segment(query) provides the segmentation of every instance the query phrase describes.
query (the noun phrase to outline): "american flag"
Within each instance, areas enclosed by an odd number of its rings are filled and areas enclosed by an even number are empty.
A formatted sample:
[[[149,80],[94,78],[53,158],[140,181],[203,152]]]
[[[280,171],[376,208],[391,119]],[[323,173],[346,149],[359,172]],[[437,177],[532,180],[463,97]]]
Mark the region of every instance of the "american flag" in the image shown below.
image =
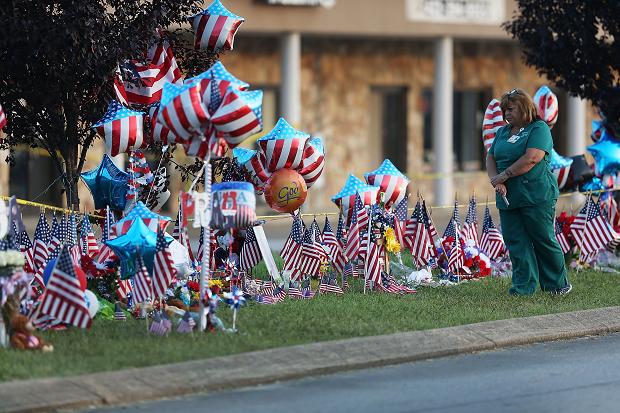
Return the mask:
[[[459,273],[464,264],[464,252],[461,246],[458,232],[456,232],[456,235],[452,244],[448,261],[448,265],[450,270],[454,273]]]
[[[434,240],[438,235],[436,228],[433,224],[432,220],[430,219],[430,215],[426,206],[425,201],[426,200],[423,200],[422,205],[422,211],[426,227],[429,232],[429,233],[430,238],[432,243]]]
[[[468,210],[465,221],[462,231],[463,238],[466,240],[471,240],[475,242],[475,245],[478,245],[477,220],[477,214],[476,210],[477,208],[477,203],[474,195],[469,200]]]
[[[159,298],[163,297],[167,289],[174,280],[176,273],[172,257],[167,245],[164,233],[160,228],[157,233],[156,250],[154,261],[152,282],[153,286],[153,293],[154,297]]]
[[[370,218],[368,211],[362,201],[360,194],[358,193],[355,200],[356,206],[357,223],[361,232],[367,226]]]
[[[564,188],[567,182],[573,160],[570,158],[565,158],[561,156],[552,148],[551,153],[549,165],[557,181],[558,187],[561,191]]]
[[[297,215],[293,218],[293,222],[290,234],[286,241],[280,254],[284,262],[283,269],[293,271],[291,278],[293,281],[298,279],[301,274],[299,270],[299,262],[303,241],[303,223],[299,215]]]
[[[601,212],[603,216],[605,216],[612,226],[614,228],[620,226],[620,214],[618,210],[618,206],[614,197],[614,192],[606,192],[601,197]]]
[[[126,215],[113,226],[115,236],[125,235],[136,219],[141,219],[148,228],[154,232],[157,232],[158,228],[165,229],[171,218],[159,215],[151,211],[142,201],[138,201]]]
[[[558,222],[556,218],[555,223],[555,236],[560,246],[563,253],[564,254],[566,254],[570,249],[570,244],[566,236],[563,232],[562,230],[562,226],[559,221]]]
[[[583,234],[583,243],[584,253],[589,254],[595,253],[602,248],[603,248],[612,241],[620,239],[620,234],[616,233],[608,222],[600,213],[600,204],[592,202],[588,211],[587,212],[587,217]]]
[[[357,267],[351,263],[347,263],[344,268],[343,275],[343,277],[346,277],[347,279],[351,277],[358,278],[359,276],[359,272]]]
[[[189,237],[187,232],[187,228],[183,224],[184,220],[181,206],[179,205],[178,211],[173,230],[172,236],[182,245],[187,249],[190,259],[193,263],[194,258]]]
[[[51,240],[51,231],[46,219],[45,214],[41,211],[34,235],[33,258],[35,267],[35,271],[44,266],[48,259],[48,245]]]
[[[302,275],[308,275],[313,276],[318,275],[322,261],[327,259],[327,255],[322,245],[315,240],[316,227],[313,223],[310,227],[306,229],[304,236],[303,243],[299,260],[299,269]]]
[[[156,122],[163,124],[166,127],[179,139],[185,141],[201,133],[206,126],[209,116],[206,109],[202,103],[201,90],[201,81],[182,85],[166,83],[163,88],[161,103]]]
[[[403,294],[399,285],[397,285],[393,277],[389,276],[386,272],[382,271],[381,274],[381,281],[378,285],[379,290],[385,292],[393,294]]]
[[[371,241],[369,244],[369,252],[368,252],[365,264],[365,279],[368,283],[370,281],[375,285],[380,282],[381,277],[382,267],[380,260],[381,256],[381,250],[383,247]]]
[[[6,126],[7,122],[7,118],[5,113],[0,104],[0,130],[1,130]]]
[[[407,224],[406,234],[407,234],[408,245],[418,267],[422,267],[428,264],[431,257],[431,252],[430,237],[424,221],[421,202],[418,199],[410,220]]]
[[[302,295],[304,299],[310,299],[314,297],[315,293],[311,288],[311,282],[310,277],[306,277],[301,283],[301,287]]]
[[[248,271],[258,264],[261,261],[262,257],[256,236],[252,227],[249,227],[246,231],[246,235],[244,243],[242,247],[240,259],[240,264],[239,268],[243,271]]]
[[[267,172],[265,165],[265,157],[262,152],[238,147],[233,149],[233,156],[239,165],[245,170],[253,184],[258,188],[262,188],[266,184],[270,177],[270,173]]]
[[[364,175],[369,185],[379,186],[381,191],[384,193],[384,201],[386,208],[398,203],[405,198],[407,185],[410,183],[409,179],[398,170],[389,159],[385,159],[379,168]]]
[[[34,253],[33,249],[33,245],[25,229],[19,234],[19,238],[20,252],[24,255],[26,264],[25,267],[27,271],[31,273],[35,272]]]
[[[587,214],[589,210],[593,204],[591,197],[588,197],[585,204],[580,211],[575,217],[574,221],[570,226],[570,232],[575,242],[580,250],[582,251],[584,250],[583,241],[583,232],[584,232]]]
[[[143,139],[143,113],[129,109],[123,106],[117,100],[112,100],[108,106],[107,112],[100,121],[93,125],[97,132],[105,141],[108,152],[112,156],[127,152],[132,149],[143,148],[149,143]]]
[[[116,292],[118,298],[121,299],[125,299],[132,290],[132,284],[130,279],[125,280],[119,278],[117,281],[118,285],[115,292]]]
[[[180,333],[192,333],[196,325],[196,324],[195,320],[191,317],[191,315],[189,311],[185,311],[185,312],[177,327],[177,332]]]
[[[541,86],[535,94],[533,98],[536,107],[538,116],[543,120],[551,127],[556,123],[558,116],[558,99],[548,86]]]
[[[356,198],[359,195],[362,201],[363,205],[374,205],[377,200],[377,196],[380,188],[376,186],[370,186],[353,175],[350,174],[345,184],[339,193],[333,196],[331,199],[342,211],[346,217],[349,227],[352,220],[352,215],[355,211]]]
[[[87,214],[84,214],[82,219],[81,232],[81,245],[82,255],[88,255],[93,257],[99,253],[99,247],[91,226],[89,219]]]
[[[169,334],[172,328],[172,324],[170,320],[164,311],[160,310],[153,313],[153,320],[149,328],[149,333],[158,336],[165,336]]]
[[[482,233],[480,245],[481,249],[486,252],[488,257],[494,260],[500,257],[505,249],[505,246],[502,234],[494,225],[488,206],[486,206],[484,215]]]
[[[346,245],[346,229],[344,217],[342,213],[339,213],[338,225],[337,228],[336,233],[336,237],[343,251]]]
[[[301,290],[297,285],[297,283],[293,282],[292,281],[289,285],[288,294],[289,298],[302,299],[303,297]]]
[[[183,141],[177,139],[170,129],[166,127],[163,123],[157,121],[160,108],[160,102],[152,103],[148,108],[148,119],[150,128],[150,132],[149,141],[155,143],[161,143],[164,145],[176,143],[182,143]]]
[[[172,50],[169,44],[166,40],[161,39],[148,50],[146,63],[137,60],[127,61],[122,66],[128,70],[120,71],[115,78],[115,89],[118,99],[125,104],[133,104],[148,105],[158,101],[161,99],[163,85],[167,82],[178,84],[182,84],[182,74],[177,64]],[[123,73],[128,74],[132,78],[131,81],[124,82]]]
[[[407,219],[408,197],[409,196],[405,196],[397,205],[394,211],[394,230],[396,239],[399,243],[404,251],[405,247],[409,247],[409,241],[406,235]]]
[[[334,268],[337,272],[341,274],[343,270],[346,260],[340,244],[337,239],[335,234],[334,234],[330,223],[328,217],[326,217],[322,235],[323,242],[329,249],[329,256]]]
[[[496,134],[497,130],[501,127],[506,125],[500,106],[500,101],[496,99],[492,99],[488,105],[484,117],[482,127],[482,137],[485,149],[487,152],[492,144]]]
[[[299,131],[294,128],[281,117],[272,130],[266,135],[260,138],[257,142],[261,151],[265,158],[265,162],[268,172],[273,172],[281,168],[296,169],[301,165],[305,144],[309,137],[307,133]]]
[[[71,213],[66,223],[65,232],[66,230],[65,240],[67,244],[72,247],[78,244],[77,225],[75,213]]]
[[[148,271],[144,263],[140,254],[138,253],[136,257],[136,267],[137,271],[134,277],[134,287],[132,292],[134,300],[135,304],[147,302],[153,295],[152,290],[152,281],[149,276]]]
[[[113,225],[114,223],[114,217],[109,207],[106,211],[106,216],[102,227],[102,231],[100,247],[99,252],[95,260],[99,263],[104,263],[105,261],[112,260],[115,256],[115,255],[111,248],[106,245],[106,241],[112,238],[114,229]]]
[[[38,327],[45,327],[44,323],[49,322],[51,320],[68,324],[81,328],[89,327],[91,320],[85,298],[75,271],[74,265],[68,247],[62,248],[57,261],[53,269],[44,293],[32,319],[34,325]]]
[[[58,257],[63,239],[62,229],[63,225],[59,223],[55,214],[53,214],[51,231],[50,242],[48,248],[48,259],[52,259]]]
[[[320,177],[325,165],[325,153],[323,144],[321,139],[317,137],[311,137],[306,143],[302,161],[299,172],[306,182],[308,188],[310,188],[318,179]]]
[[[358,222],[358,210],[360,206],[357,200],[360,200],[359,195],[356,195],[356,201],[354,205],[352,216],[347,238],[347,243],[345,247],[344,253],[346,257],[350,260],[356,259],[359,254],[361,249],[360,240],[360,235],[362,230]],[[364,208],[362,204],[361,208]]]
[[[195,35],[194,45],[196,49],[205,49],[210,51],[233,50],[234,37],[240,25],[244,22],[244,18],[236,15],[227,10],[222,4],[220,0],[214,0],[207,9],[189,18],[190,23],[194,29]]]
[[[319,287],[319,293],[323,294],[327,293],[331,293],[335,294],[340,295],[344,294],[344,292],[337,282],[336,278],[334,274],[326,274],[321,277],[321,281]]]
[[[458,202],[455,200],[454,208],[452,217],[447,226],[444,232],[442,244],[444,245],[444,251],[450,251],[452,247],[452,243],[451,243],[446,239],[451,238],[455,239],[461,233],[460,222],[461,224],[458,207]]]

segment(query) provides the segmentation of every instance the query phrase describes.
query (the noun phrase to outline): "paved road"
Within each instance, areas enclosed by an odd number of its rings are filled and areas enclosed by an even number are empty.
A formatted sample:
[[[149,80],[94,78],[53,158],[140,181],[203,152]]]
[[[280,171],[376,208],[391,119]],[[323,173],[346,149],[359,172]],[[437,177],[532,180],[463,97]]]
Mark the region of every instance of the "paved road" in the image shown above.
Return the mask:
[[[464,412],[585,412],[590,413],[620,411],[620,334],[607,336],[534,345],[484,353],[439,359],[286,382],[270,385],[111,409],[101,409],[100,412],[157,412],[186,413],[210,411],[290,413],[321,412]]]

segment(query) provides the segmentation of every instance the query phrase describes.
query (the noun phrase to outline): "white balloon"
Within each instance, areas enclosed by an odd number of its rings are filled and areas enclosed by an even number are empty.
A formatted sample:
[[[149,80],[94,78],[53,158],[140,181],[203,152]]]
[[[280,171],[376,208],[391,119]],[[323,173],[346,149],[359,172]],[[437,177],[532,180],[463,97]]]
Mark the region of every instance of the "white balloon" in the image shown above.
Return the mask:
[[[176,240],[173,240],[169,245],[169,249],[174,265],[177,271],[177,276],[181,278],[185,277],[192,273],[193,271],[191,267],[190,257],[187,248],[180,243]]]
[[[97,298],[93,292],[88,289],[84,291],[84,295],[88,308],[89,314],[92,320],[95,316],[99,310],[99,302]]]

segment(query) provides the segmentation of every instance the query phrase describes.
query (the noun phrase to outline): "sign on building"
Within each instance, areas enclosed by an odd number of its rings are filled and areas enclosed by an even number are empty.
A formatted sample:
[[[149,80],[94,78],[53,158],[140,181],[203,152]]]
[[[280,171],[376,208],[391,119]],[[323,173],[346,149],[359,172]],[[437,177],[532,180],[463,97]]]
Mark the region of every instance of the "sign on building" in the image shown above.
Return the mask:
[[[407,16],[411,21],[442,23],[458,23],[473,24],[496,25],[500,24],[506,19],[505,12],[505,0],[406,0]]]
[[[330,8],[336,5],[336,0],[261,0],[259,1],[268,5],[291,6],[300,6],[321,7]]]

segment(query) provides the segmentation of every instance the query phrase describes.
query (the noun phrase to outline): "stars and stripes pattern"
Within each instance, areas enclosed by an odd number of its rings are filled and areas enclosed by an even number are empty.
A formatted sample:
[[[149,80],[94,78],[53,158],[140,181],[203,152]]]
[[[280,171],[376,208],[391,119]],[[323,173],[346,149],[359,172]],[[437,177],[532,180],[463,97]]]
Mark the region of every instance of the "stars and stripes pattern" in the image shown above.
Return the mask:
[[[554,224],[555,232],[555,236],[561,248],[563,254],[566,254],[570,249],[570,244],[566,236],[563,232],[562,230],[562,226],[558,220],[556,219]]]
[[[163,86],[162,98],[156,121],[166,127],[175,135],[177,140],[186,141],[195,136],[199,135],[206,127],[209,116],[206,109],[202,103],[201,90],[201,82],[188,83],[190,84],[178,85],[167,83]]]
[[[147,63],[136,60],[128,61],[123,64],[124,70],[120,70],[115,79],[115,90],[117,95],[117,99],[126,105],[134,104],[147,105],[157,102],[161,99],[162,90],[165,83],[182,84],[183,78],[181,71],[176,62],[172,49],[166,40],[161,39],[154,44],[147,52]],[[128,81],[124,81],[123,74],[127,74],[132,78]]]
[[[480,242],[480,248],[485,251],[488,257],[493,260],[497,259],[501,256],[505,249],[505,245],[502,234],[494,225],[488,206],[485,209],[483,223],[482,234]]]
[[[407,224],[406,233],[407,244],[413,257],[418,267],[426,266],[429,262],[431,255],[430,236],[425,224],[420,200],[418,200],[411,217]]]
[[[34,237],[33,254],[34,270],[44,267],[48,259],[48,245],[51,240],[51,230],[46,219],[44,212],[41,211],[37,225],[35,229]]]
[[[590,254],[596,253],[612,241],[620,239],[620,234],[616,233],[606,219],[600,214],[600,206],[598,202],[591,202],[590,208],[588,209],[583,234],[583,253]]]
[[[361,236],[361,230],[360,226],[358,222],[358,208],[360,208],[359,203],[355,202],[352,216],[347,238],[347,241],[344,252],[345,256],[350,260],[356,259],[360,252],[361,248],[360,240]],[[359,200],[359,195],[356,195],[356,199]]]
[[[81,328],[86,328],[90,326],[91,320],[85,298],[75,271],[74,265],[68,247],[62,248],[49,279],[44,293],[32,319],[33,324],[38,327],[43,328],[49,326],[50,321],[68,324]]]
[[[478,245],[477,217],[477,204],[475,196],[472,196],[469,201],[468,210],[465,221],[463,226],[462,233],[464,240],[470,240],[475,242],[475,245]]]
[[[95,236],[93,232],[92,227],[89,220],[88,215],[84,214],[82,218],[80,235],[81,249],[82,255],[87,255],[92,257],[96,256],[99,252],[99,247]]]
[[[290,283],[288,291],[288,295],[290,298],[299,299],[303,299],[303,295],[301,290],[297,285],[297,283]]]
[[[271,175],[266,169],[265,166],[266,161],[263,152],[238,147],[233,149],[233,156],[239,165],[244,168],[253,184],[258,188],[262,188],[268,181]]]
[[[406,195],[406,188],[410,181],[404,174],[397,169],[389,159],[385,159],[379,168],[364,175],[368,184],[374,186],[378,186],[384,194],[384,203],[387,208],[401,201]]]
[[[99,252],[95,259],[99,263],[101,264],[109,260],[114,259],[115,255],[113,251],[110,247],[106,245],[106,241],[110,240],[115,236],[114,217],[111,210],[108,207],[106,210],[106,215],[102,228],[101,240],[100,245]]]
[[[123,299],[127,298],[128,294],[132,291],[132,285],[131,280],[118,279],[117,281],[118,285],[115,292],[116,292],[117,297],[122,300]]]
[[[305,230],[299,261],[299,269],[302,275],[315,276],[319,274],[321,263],[323,260],[327,260],[327,255],[322,245],[316,240],[315,236],[318,225],[315,225],[316,221],[313,221],[312,225]]]
[[[164,233],[160,228],[157,234],[156,249],[153,268],[152,287],[154,298],[161,298],[165,296],[165,293],[169,286],[173,283],[176,272],[170,251],[167,244]]]
[[[593,201],[592,201],[591,197],[588,197],[585,204],[577,215],[570,226],[570,232],[572,237],[580,251],[584,251],[583,240],[583,234],[585,227],[586,220],[589,209],[592,205]]]
[[[458,274],[462,268],[464,264],[464,252],[461,246],[458,231],[457,232],[451,247],[448,262],[448,266],[451,271]]]
[[[182,139],[177,141],[176,137],[169,128],[168,128],[162,123],[157,121],[160,108],[160,102],[155,102],[148,107],[148,119],[150,130],[149,141],[155,143],[160,143],[164,145],[176,143],[183,143]]]
[[[137,271],[134,277],[133,288],[132,292],[134,301],[136,303],[143,303],[149,300],[152,296],[152,281],[149,276],[148,271],[140,254],[138,254],[136,258],[136,267]]]
[[[325,165],[325,153],[323,144],[321,139],[317,137],[312,137],[306,141],[303,157],[300,167],[299,172],[306,182],[308,188],[310,188],[318,179],[320,177]]]
[[[67,244],[72,247],[78,245],[77,222],[76,217],[74,213],[71,213],[66,222],[65,232],[66,230],[65,240]]]
[[[451,251],[453,244],[447,239],[450,238],[455,239],[459,236],[461,231],[460,224],[461,222],[458,207],[458,203],[455,199],[453,214],[444,232],[443,237],[442,243],[444,247],[444,251]]]
[[[382,271],[381,276],[381,282],[377,284],[379,291],[381,291],[393,294],[402,294],[400,286],[396,284],[395,280],[386,273],[387,272]]]
[[[25,260],[25,264],[24,268],[27,272],[31,273],[35,272],[35,269],[33,245],[25,229],[19,234],[19,241],[20,251],[24,256]]]
[[[277,170],[286,168],[291,169],[297,169],[301,164],[303,158],[305,145],[310,136],[306,133],[295,129],[284,119],[280,118],[272,130],[266,135],[260,138],[257,142],[261,151],[265,158],[265,163],[268,172],[272,173]]]
[[[333,231],[330,223],[328,217],[326,217],[322,234],[322,240],[324,244],[328,247],[329,251],[329,257],[334,268],[340,275],[343,271],[346,261],[346,259],[342,250],[341,244],[338,241]]]
[[[290,233],[280,253],[281,256],[284,262],[283,266],[283,270],[292,271],[291,280],[296,281],[301,275],[299,268],[299,262],[303,241],[303,222],[300,216],[296,215],[293,219],[293,222]]]
[[[194,45],[195,49],[205,49],[210,51],[233,50],[234,37],[240,25],[244,22],[244,18],[236,15],[232,13],[223,6],[220,0],[215,0],[203,11],[189,18],[190,23],[195,33]]]
[[[487,153],[492,144],[498,129],[506,125],[500,106],[500,101],[496,99],[492,99],[488,105],[484,115],[482,126],[482,138],[485,149]]]
[[[248,271],[258,264],[261,261],[262,257],[256,236],[253,227],[249,227],[246,231],[246,236],[242,247],[240,259],[240,270],[244,271]]]
[[[117,101],[113,99],[108,106],[107,112],[100,121],[93,125],[97,132],[105,141],[108,153],[112,156],[127,152],[131,150],[146,147],[148,143],[144,138],[143,133],[143,113],[126,108]]]
[[[345,293],[342,289],[338,284],[336,278],[331,274],[326,274],[321,277],[321,281],[319,287],[319,293],[322,294],[330,293],[333,294],[342,295]]]
[[[342,213],[339,213],[338,222],[336,233],[336,237],[343,251],[346,244],[346,227],[344,217]]]
[[[409,241],[406,235],[407,221],[408,196],[405,196],[396,206],[394,210],[394,220],[393,222],[395,237],[401,246],[403,250],[409,247]]]
[[[365,278],[366,282],[370,282],[375,285],[380,282],[381,278],[381,273],[383,269],[381,264],[382,246],[374,242],[370,241],[368,248],[368,252],[365,263]]]
[[[550,90],[548,86],[543,86],[538,89],[533,98],[534,103],[536,107],[538,116],[547,123],[551,129],[557,121],[558,115],[558,101],[556,95]]]
[[[618,210],[618,206],[614,196],[614,192],[607,192],[601,196],[600,200],[601,206],[601,214],[606,218],[613,228],[620,226],[620,214]]]
[[[63,224],[58,221],[56,216],[57,215],[53,214],[51,231],[50,242],[48,248],[48,258],[50,259],[57,258],[60,251],[60,247],[63,241]],[[64,220],[64,217],[61,219]]]
[[[368,185],[353,175],[350,174],[345,184],[339,193],[333,196],[331,199],[341,210],[346,217],[347,221],[350,225],[352,219],[352,215],[355,209],[356,197],[358,193],[361,198],[363,205],[369,206],[375,204],[377,200],[377,195],[380,189],[379,187]]]

